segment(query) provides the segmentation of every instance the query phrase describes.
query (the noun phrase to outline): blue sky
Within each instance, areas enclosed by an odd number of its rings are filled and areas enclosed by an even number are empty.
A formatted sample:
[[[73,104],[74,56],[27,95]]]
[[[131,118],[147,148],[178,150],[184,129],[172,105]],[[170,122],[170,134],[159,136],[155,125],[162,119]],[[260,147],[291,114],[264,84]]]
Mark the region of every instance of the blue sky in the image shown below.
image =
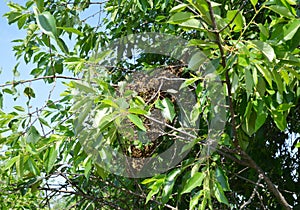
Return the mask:
[[[9,11],[7,4],[8,0],[0,0],[0,65],[0,69],[2,70],[2,74],[0,76],[0,84],[4,84],[4,83],[13,79],[12,69],[13,69],[17,62],[14,56],[14,53],[12,49],[14,43],[11,42],[12,40],[17,39],[23,39],[26,35],[26,31],[22,30],[19,30],[16,24],[8,25],[7,18],[2,16]],[[49,91],[52,89],[52,85],[46,84],[42,80],[31,83],[33,84],[27,83],[19,86],[21,96],[18,100],[14,101],[12,98],[5,95],[4,102],[4,111],[13,111],[13,106],[20,105],[24,107],[27,99],[23,94],[23,89],[28,86],[33,88],[37,97],[32,101],[31,105],[33,110],[43,105],[47,99]],[[33,77],[29,74],[31,70],[35,67],[33,64],[25,64],[22,58],[19,66],[20,77],[15,79],[17,80],[29,79]],[[52,99],[54,100],[58,99],[60,93],[66,88],[62,84],[60,79],[56,85],[53,95]],[[99,10],[99,7],[91,5],[91,8],[84,12],[82,15],[83,18],[87,17]],[[27,2],[24,0],[13,0],[13,2],[23,5]],[[97,20],[97,15],[96,17],[88,21],[91,24],[95,24]]]
[[[13,75],[12,70],[16,64],[18,62],[14,56],[14,53],[12,49],[13,45],[12,40],[25,38],[27,32],[23,30],[19,30],[16,24],[8,25],[7,18],[2,16],[9,11],[9,7],[7,5],[8,1],[0,0],[0,62],[0,67],[2,70],[0,77],[0,84],[4,84],[4,83],[13,79]],[[45,85],[42,81],[38,81],[31,84],[29,83],[19,86],[20,94],[22,96],[15,101],[5,93],[4,98],[4,111],[11,111],[14,109],[11,107],[19,105],[24,107],[27,100],[27,98],[23,95],[23,91],[25,87],[29,86],[33,88],[37,97],[36,99],[32,100],[32,111],[38,107],[44,104],[48,95],[44,93],[49,91],[52,87],[49,85]],[[21,57],[19,68],[20,76],[14,80],[29,79],[33,77],[28,74],[34,68],[34,64],[26,64]],[[22,5],[27,1],[17,0],[12,1]],[[58,97],[60,91],[54,91],[54,97]],[[64,88],[60,83],[56,89],[60,89]]]

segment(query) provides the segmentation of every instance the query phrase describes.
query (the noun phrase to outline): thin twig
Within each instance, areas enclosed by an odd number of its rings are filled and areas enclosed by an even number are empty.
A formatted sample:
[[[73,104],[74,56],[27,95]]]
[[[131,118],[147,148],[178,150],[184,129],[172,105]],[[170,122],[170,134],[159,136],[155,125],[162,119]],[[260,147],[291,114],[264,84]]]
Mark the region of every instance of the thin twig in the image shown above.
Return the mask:
[[[55,79],[55,78],[71,80],[81,80],[81,79],[73,77],[68,76],[56,75],[49,75],[51,76],[46,76],[30,79],[26,80],[14,81],[4,84],[0,84],[0,88],[8,86],[15,86],[21,84],[29,83],[35,81],[47,79]]]
[[[239,208],[241,209],[245,208],[248,204],[250,204],[255,195],[257,191],[257,189],[260,183],[263,178],[263,175],[261,174],[259,174],[259,178],[256,183],[252,193],[248,200],[249,201],[247,201]]]

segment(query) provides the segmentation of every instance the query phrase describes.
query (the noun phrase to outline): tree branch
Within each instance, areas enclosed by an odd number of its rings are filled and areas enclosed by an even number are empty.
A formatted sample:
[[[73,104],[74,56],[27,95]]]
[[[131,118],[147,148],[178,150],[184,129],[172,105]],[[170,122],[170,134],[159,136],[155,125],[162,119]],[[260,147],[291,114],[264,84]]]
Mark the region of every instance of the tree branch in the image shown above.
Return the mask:
[[[280,192],[274,185],[266,174],[246,152],[240,148],[238,141],[235,118],[234,108],[232,100],[231,85],[229,74],[229,67],[225,72],[227,90],[228,92],[228,96],[229,106],[231,117],[231,122],[233,133],[234,138],[233,141],[234,146],[237,148],[238,154],[241,154],[244,159],[248,162],[248,166],[249,166],[254,169],[260,174],[264,177],[263,178],[267,185],[269,190],[273,193],[280,203],[285,209],[291,209],[291,207],[287,202],[286,200]],[[214,13],[210,0],[206,0],[207,3],[209,7],[209,12],[211,17],[213,29],[215,31],[214,33],[216,37],[216,41],[218,45],[220,52],[222,65],[224,69],[226,66],[226,55],[225,55],[223,46],[221,41],[221,37],[217,27],[216,21],[214,15]]]
[[[15,86],[20,84],[29,83],[35,81],[47,79],[54,79],[59,78],[59,79],[76,80],[81,80],[78,78],[73,77],[58,75],[52,75],[50,76],[46,76],[30,79],[26,80],[14,81],[4,84],[0,84],[0,88],[2,87],[11,86]]]

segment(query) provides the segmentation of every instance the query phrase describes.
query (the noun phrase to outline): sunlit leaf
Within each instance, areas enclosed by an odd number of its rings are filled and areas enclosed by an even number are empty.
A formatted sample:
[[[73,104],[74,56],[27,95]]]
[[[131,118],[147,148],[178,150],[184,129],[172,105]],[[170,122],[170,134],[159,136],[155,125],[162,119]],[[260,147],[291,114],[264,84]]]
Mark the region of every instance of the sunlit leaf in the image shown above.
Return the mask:
[[[50,12],[47,11],[37,15],[36,19],[39,27],[42,31],[44,33],[54,38],[57,36],[56,21],[54,17]]]
[[[183,190],[182,190],[181,194],[189,193],[190,192],[197,187],[201,186],[205,175],[203,174],[205,173],[197,172],[196,172],[193,177],[190,178],[184,186]]]
[[[135,125],[140,129],[143,131],[146,131],[146,127],[144,126],[142,121],[137,115],[133,114],[129,114],[128,116],[127,114],[128,119]]]

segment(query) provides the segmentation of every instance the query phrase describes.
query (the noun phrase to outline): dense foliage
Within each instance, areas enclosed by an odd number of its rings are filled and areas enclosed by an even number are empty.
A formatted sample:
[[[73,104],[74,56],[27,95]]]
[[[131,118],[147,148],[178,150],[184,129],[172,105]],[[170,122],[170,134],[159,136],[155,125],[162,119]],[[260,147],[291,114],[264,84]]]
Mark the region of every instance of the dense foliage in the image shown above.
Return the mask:
[[[8,2],[10,10],[5,16],[10,24],[17,24],[18,28],[26,32],[26,36],[14,41],[15,57],[20,61],[34,66],[30,73],[31,78],[19,78],[19,64],[13,69],[14,80],[0,85],[0,209],[41,209],[45,208],[106,209],[290,209],[299,207],[300,188],[299,181],[300,87],[300,0],[239,1],[227,0],[222,1],[196,0],[114,0],[101,2],[56,0],[27,0],[24,5]],[[200,65],[199,69],[190,68],[196,64],[195,58],[179,60],[171,56],[143,52],[134,52],[130,40],[130,35],[145,32],[153,32],[175,36],[187,40],[186,45],[200,50],[214,67],[222,84],[218,90],[227,100],[222,109],[227,110],[226,121],[215,150],[203,153],[208,147],[209,122],[214,122],[213,90],[210,94],[202,71],[205,66]],[[96,162],[91,149],[96,148],[109,159],[112,155],[102,149],[107,145],[129,157],[139,159],[156,156],[176,142],[187,136],[184,126],[193,124],[192,139],[187,146],[190,150],[183,160],[167,171],[147,177],[132,178],[112,173]],[[171,93],[151,84],[156,78],[146,77],[141,73],[150,71],[168,72],[165,77],[182,79],[181,89],[191,92],[195,99],[185,98],[193,103],[191,113],[182,121],[185,110],[180,108]],[[165,126],[165,130],[148,144],[144,144],[140,136],[144,132],[161,126],[151,127],[149,121],[153,120],[150,113],[157,117],[154,122]],[[116,47],[117,63],[106,62],[110,51],[105,51],[107,44],[126,36],[125,44]],[[42,80],[45,87],[51,86],[45,102],[41,102],[33,85]],[[26,104],[16,104],[9,110],[2,109],[8,97],[15,99],[26,96]],[[61,91],[60,98],[52,97],[56,86],[62,80],[66,89]],[[86,129],[86,118],[98,119],[95,129]],[[187,46],[165,45],[166,49],[180,50]],[[123,87],[131,76],[133,82]],[[84,12],[89,12],[88,18],[83,18]],[[38,100],[40,107],[33,106]],[[139,167],[131,166],[138,172]]]

